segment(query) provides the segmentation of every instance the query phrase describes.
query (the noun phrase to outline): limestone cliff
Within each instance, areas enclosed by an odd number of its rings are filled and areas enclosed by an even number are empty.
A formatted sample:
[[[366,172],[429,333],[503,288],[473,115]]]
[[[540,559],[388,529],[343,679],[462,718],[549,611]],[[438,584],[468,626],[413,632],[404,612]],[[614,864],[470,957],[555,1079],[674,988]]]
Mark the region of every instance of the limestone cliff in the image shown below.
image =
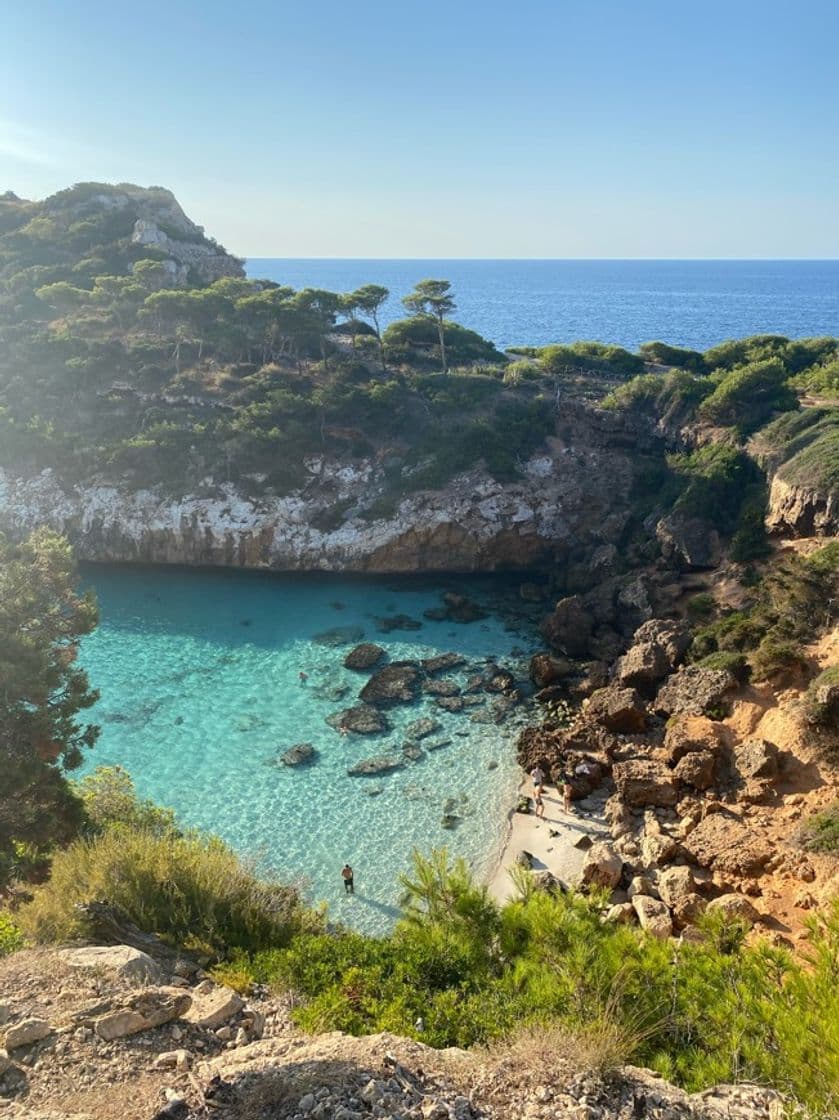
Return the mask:
[[[381,469],[373,460],[349,463],[315,457],[306,461],[308,479],[300,489],[282,497],[251,497],[229,484],[207,483],[198,494],[174,498],[152,489],[129,490],[115,485],[62,483],[49,469],[26,479],[0,472],[0,517],[15,534],[44,524],[68,534],[80,559],[114,562],[142,562],[294,570],[354,571],[376,573],[520,569],[565,555],[570,550],[618,540],[628,521],[633,468],[629,453],[619,449],[567,444],[553,438],[549,451],[526,462],[521,480],[501,485],[480,469],[457,476],[445,489],[406,494],[389,517],[374,518],[364,512],[383,487]]]
[[[771,482],[766,523],[769,531],[778,535],[796,537],[839,535],[839,494],[834,490],[816,486],[789,482],[777,474]]]

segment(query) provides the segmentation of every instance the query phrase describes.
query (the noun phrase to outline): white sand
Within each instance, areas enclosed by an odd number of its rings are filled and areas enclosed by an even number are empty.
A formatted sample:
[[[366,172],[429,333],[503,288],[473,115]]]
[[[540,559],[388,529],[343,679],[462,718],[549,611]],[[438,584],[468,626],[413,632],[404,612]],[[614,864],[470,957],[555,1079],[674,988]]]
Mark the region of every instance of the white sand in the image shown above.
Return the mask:
[[[512,811],[509,818],[509,834],[501,854],[498,866],[489,883],[490,894],[501,904],[515,894],[515,888],[509,874],[510,867],[515,866],[522,851],[527,851],[532,856],[531,865],[534,870],[548,870],[565,885],[573,886],[581,870],[587,849],[575,847],[575,842],[586,834],[594,841],[609,836],[602,814],[603,799],[596,797],[573,803],[572,812],[566,813],[562,806],[561,791],[546,788],[543,794],[545,809],[545,819],[538,819],[533,812],[526,814]],[[519,788],[518,797],[532,796],[532,782],[527,777]]]

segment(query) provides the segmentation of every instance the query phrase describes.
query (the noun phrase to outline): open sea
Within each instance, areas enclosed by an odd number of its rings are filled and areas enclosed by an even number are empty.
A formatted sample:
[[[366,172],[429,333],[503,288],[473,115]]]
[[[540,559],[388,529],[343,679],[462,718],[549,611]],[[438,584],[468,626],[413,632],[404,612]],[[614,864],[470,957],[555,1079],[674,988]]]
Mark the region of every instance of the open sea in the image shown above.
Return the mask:
[[[615,343],[631,349],[646,341],[659,340],[701,351],[726,339],[758,333],[778,333],[793,337],[839,335],[839,261],[568,260],[384,260],[251,258],[247,262],[248,276],[269,279],[299,288],[311,286],[344,293],[367,283],[381,283],[393,293],[382,318],[385,323],[405,315],[399,300],[423,277],[450,279],[457,299],[457,310],[453,318],[504,348],[516,345],[540,345],[584,339]]]
[[[378,735],[340,734],[325,717],[354,704],[370,673],[344,669],[344,655],[362,638],[385,647],[389,660],[426,658],[450,650],[467,658],[463,667],[439,676],[463,686],[493,658],[525,679],[536,633],[513,586],[496,579],[430,581],[347,579],[245,572],[85,565],[82,579],[98,593],[101,626],[83,641],[79,660],[102,695],[89,717],[103,729],[98,743],[87,755],[82,774],[99,765],[122,765],[132,774],[139,794],[174,809],[181,824],[213,832],[259,864],[302,884],[311,901],[328,901],[332,917],[372,933],[388,928],[398,911],[400,872],[409,870],[412,850],[444,846],[468,859],[478,876],[488,879],[497,862],[519,778],[514,747],[517,715],[499,727],[490,719],[494,696],[481,692],[477,706],[452,713],[440,709],[430,694],[386,711],[390,729]],[[427,620],[422,612],[441,605],[441,592],[451,589],[465,590],[489,612],[485,619],[466,624]],[[377,777],[349,776],[346,770],[365,758],[394,755],[400,768]],[[416,742],[418,757],[404,757],[407,724],[424,717],[436,721],[434,731]],[[310,765],[285,767],[278,756],[298,743],[312,744],[318,755]],[[355,897],[345,899],[339,872],[347,860],[356,869]],[[380,620],[405,615],[421,626],[382,632]]]

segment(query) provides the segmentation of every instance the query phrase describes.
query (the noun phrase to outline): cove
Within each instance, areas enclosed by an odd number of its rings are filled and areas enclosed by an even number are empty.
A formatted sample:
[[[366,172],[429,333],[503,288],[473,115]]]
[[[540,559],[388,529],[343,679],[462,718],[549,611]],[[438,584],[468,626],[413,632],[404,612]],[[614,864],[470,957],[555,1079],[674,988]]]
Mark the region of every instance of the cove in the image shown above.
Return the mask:
[[[399,873],[409,868],[413,848],[426,852],[443,845],[467,859],[478,876],[488,880],[499,858],[519,777],[513,746],[517,727],[526,718],[527,704],[518,706],[501,724],[494,723],[496,697],[482,690],[470,694],[469,706],[455,713],[439,708],[436,696],[422,692],[414,702],[382,709],[390,728],[376,735],[342,734],[325,719],[355,703],[370,674],[344,668],[343,659],[358,641],[374,642],[385,648],[387,661],[426,659],[448,651],[464,656],[465,664],[434,676],[463,688],[492,661],[510,670],[524,683],[540,610],[519,600],[515,584],[499,578],[365,579],[211,570],[83,565],[82,580],[98,594],[100,627],[83,641],[79,660],[102,695],[89,717],[102,727],[98,744],[86,757],[82,774],[100,765],[122,765],[131,773],[139,794],[174,809],[181,824],[215,833],[256,864],[300,885],[310,902],[327,901],[331,917],[368,933],[384,933],[398,913]],[[468,624],[425,617],[424,611],[439,609],[446,590],[467,595],[488,614]],[[347,770],[366,758],[393,755],[400,768],[374,776],[349,776]],[[288,767],[279,760],[284,751],[299,743],[311,744],[317,754],[310,764]],[[425,717],[440,725],[406,751],[409,725]],[[355,869],[355,897],[344,897],[339,872],[347,860]],[[415,629],[387,628],[398,615]]]

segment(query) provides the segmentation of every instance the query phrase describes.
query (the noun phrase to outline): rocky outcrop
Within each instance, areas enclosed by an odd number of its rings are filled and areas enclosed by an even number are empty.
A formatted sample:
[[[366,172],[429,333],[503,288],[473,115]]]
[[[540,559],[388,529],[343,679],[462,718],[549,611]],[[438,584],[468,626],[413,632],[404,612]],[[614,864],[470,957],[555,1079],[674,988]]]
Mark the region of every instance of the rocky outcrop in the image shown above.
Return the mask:
[[[776,474],[771,483],[767,513],[765,521],[768,530],[778,535],[791,537],[832,536],[839,534],[839,493],[829,490],[821,490],[789,482]]]
[[[346,656],[343,663],[345,667],[355,670],[365,670],[371,668],[377,664],[385,654],[384,648],[373,643],[362,643],[350,651]]]

